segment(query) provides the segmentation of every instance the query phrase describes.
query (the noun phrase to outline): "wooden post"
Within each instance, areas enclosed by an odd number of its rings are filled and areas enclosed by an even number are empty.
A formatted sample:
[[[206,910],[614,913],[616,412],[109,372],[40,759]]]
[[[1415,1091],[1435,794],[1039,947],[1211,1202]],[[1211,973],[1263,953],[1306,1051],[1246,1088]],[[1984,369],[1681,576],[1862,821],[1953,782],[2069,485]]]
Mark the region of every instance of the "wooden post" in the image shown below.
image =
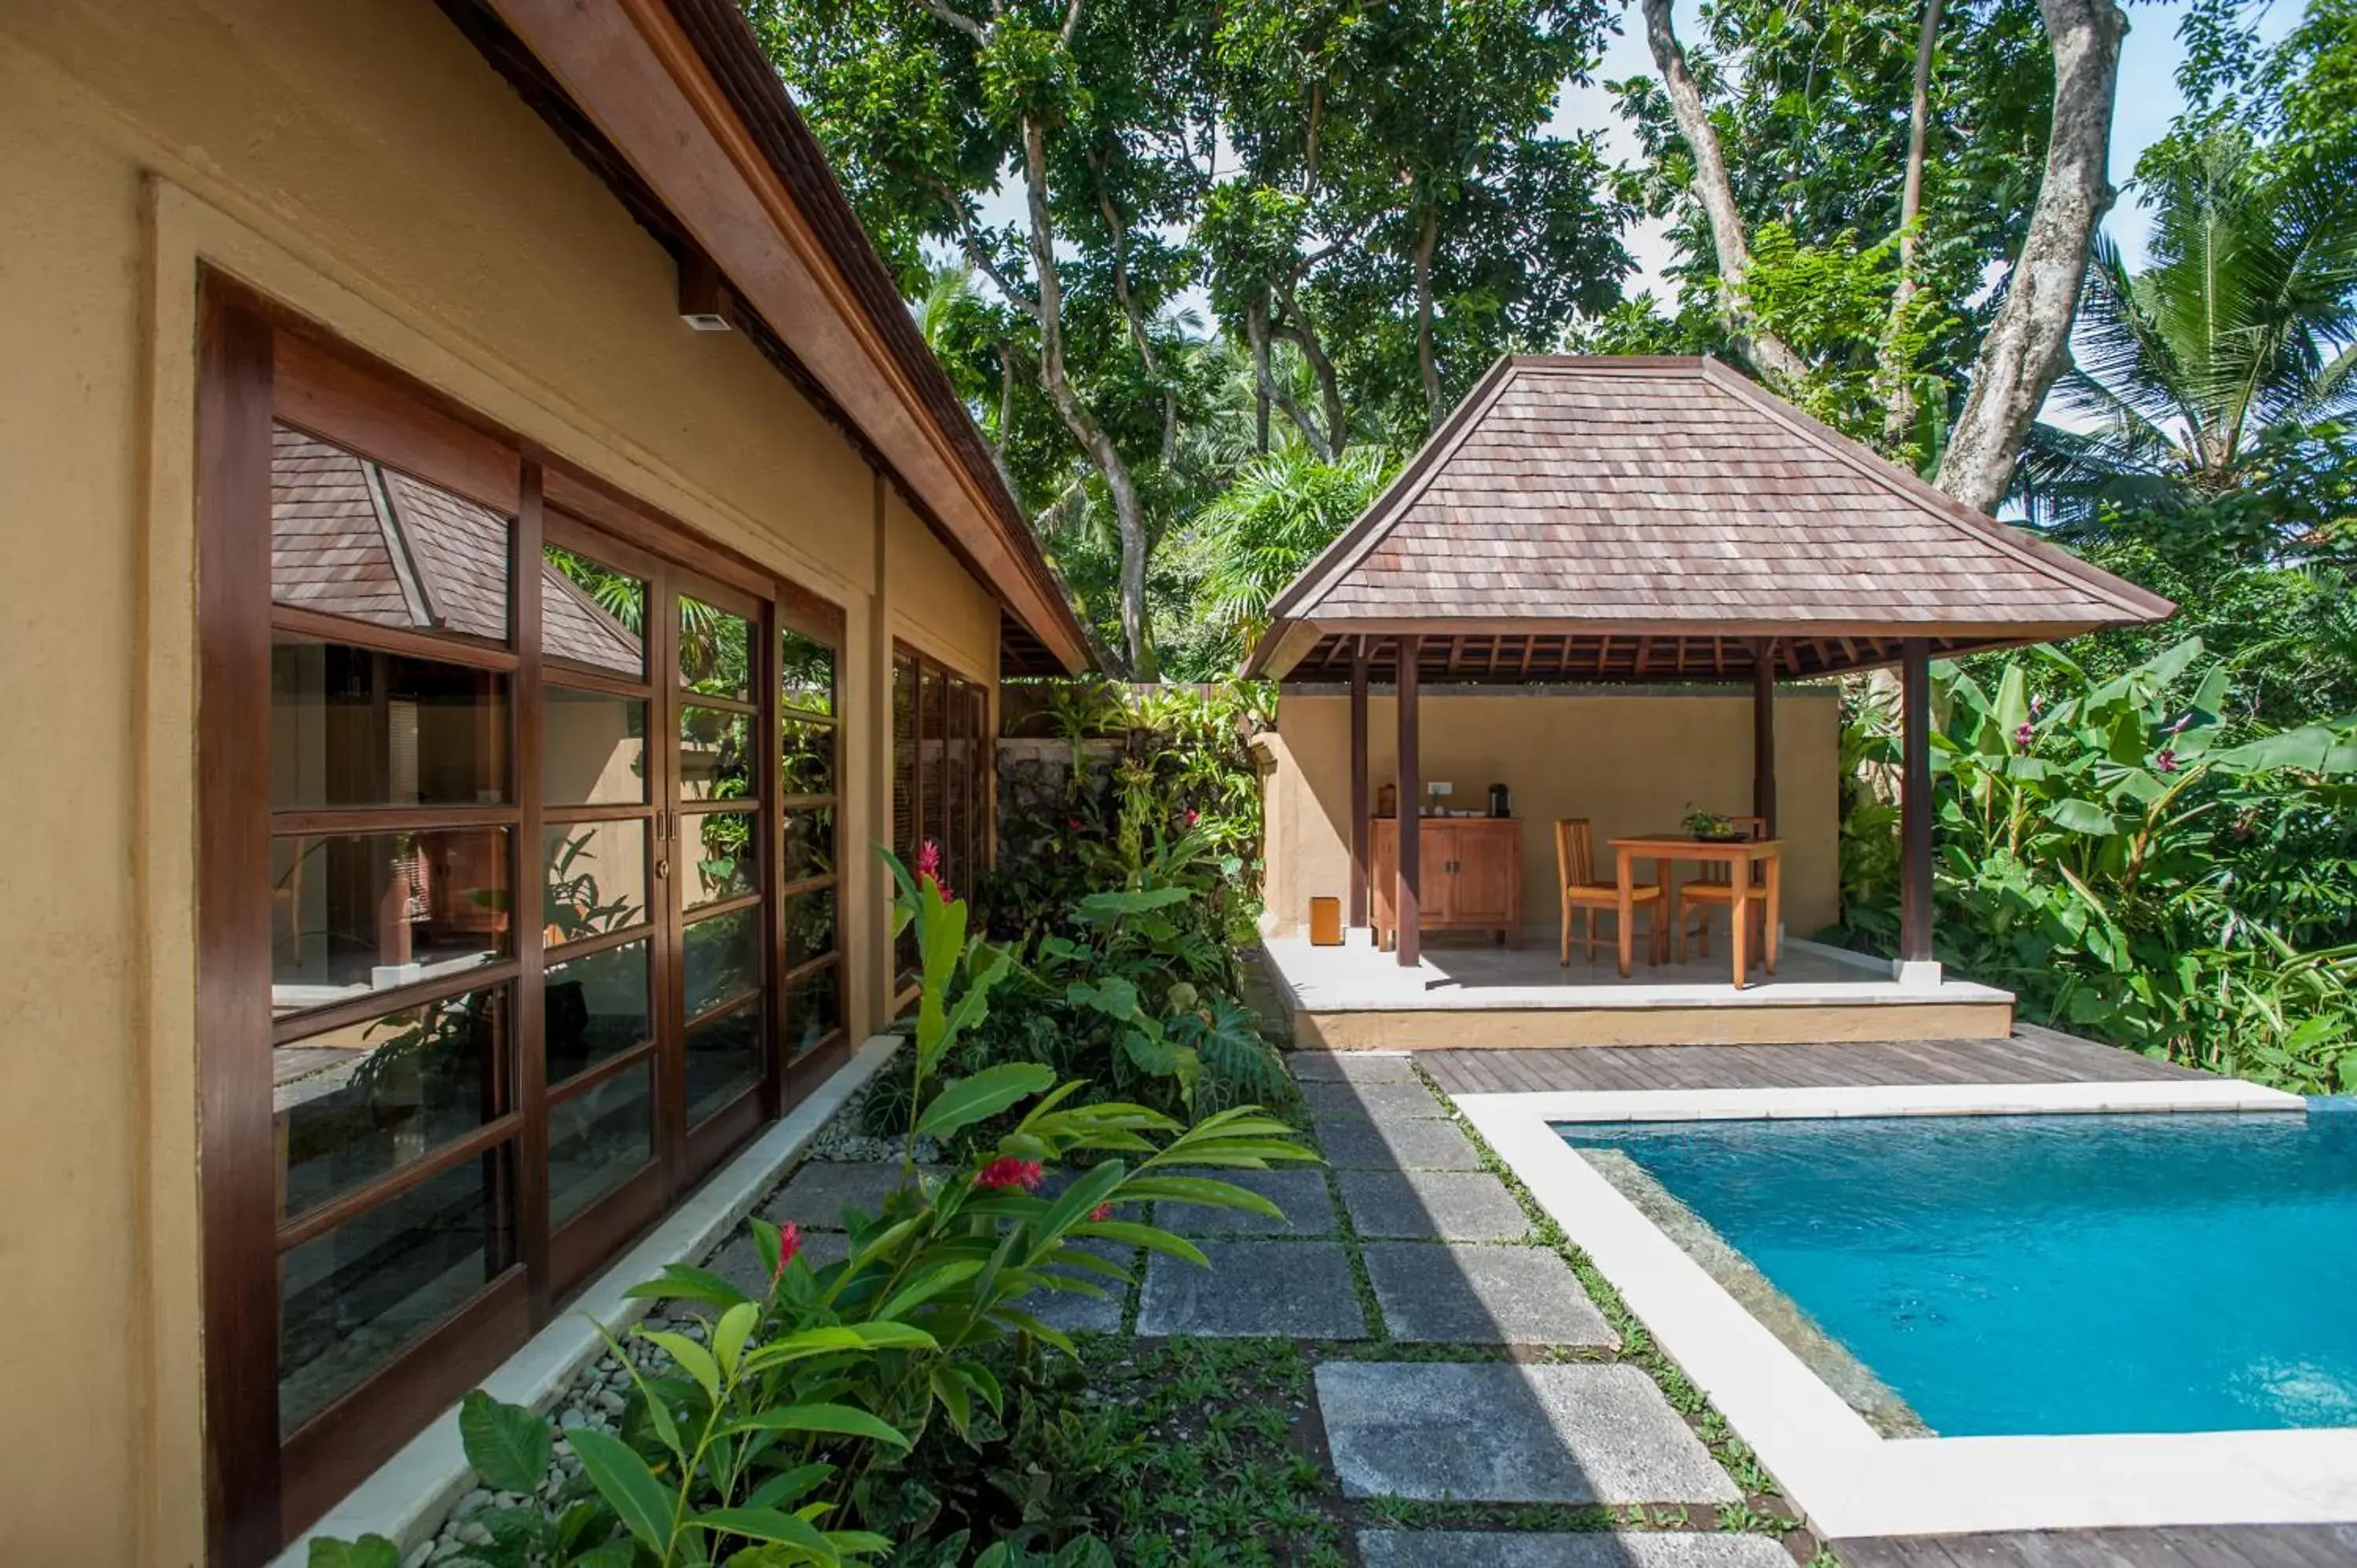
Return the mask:
[[[1418,712],[1417,661],[1421,639],[1412,634],[1397,639],[1398,800],[1395,907],[1397,959],[1402,967],[1415,967],[1420,961],[1420,920],[1418,901],[1421,778],[1418,747]]]
[[[1370,737],[1368,686],[1371,658],[1369,640],[1361,637],[1352,656],[1350,703],[1351,744],[1351,859],[1347,925],[1351,928],[1364,928],[1370,924],[1370,834],[1369,758]]]
[[[1762,820],[1762,837],[1775,838],[1777,814],[1774,724],[1775,667],[1778,647],[1775,638],[1760,639],[1755,645],[1753,699],[1753,760],[1752,812]]]
[[[1932,789],[1930,760],[1929,640],[1921,638],[1905,639],[1902,655],[1901,894],[1900,957],[1903,964],[1926,963],[1932,960]]]

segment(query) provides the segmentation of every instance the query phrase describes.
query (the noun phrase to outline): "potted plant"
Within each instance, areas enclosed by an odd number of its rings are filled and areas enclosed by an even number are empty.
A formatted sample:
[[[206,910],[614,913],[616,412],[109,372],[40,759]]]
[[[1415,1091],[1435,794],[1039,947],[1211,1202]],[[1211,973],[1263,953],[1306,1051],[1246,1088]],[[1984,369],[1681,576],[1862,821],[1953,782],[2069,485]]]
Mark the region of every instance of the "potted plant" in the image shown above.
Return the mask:
[[[1715,843],[1735,842],[1743,837],[1728,816],[1690,810],[1680,823],[1697,842]]]

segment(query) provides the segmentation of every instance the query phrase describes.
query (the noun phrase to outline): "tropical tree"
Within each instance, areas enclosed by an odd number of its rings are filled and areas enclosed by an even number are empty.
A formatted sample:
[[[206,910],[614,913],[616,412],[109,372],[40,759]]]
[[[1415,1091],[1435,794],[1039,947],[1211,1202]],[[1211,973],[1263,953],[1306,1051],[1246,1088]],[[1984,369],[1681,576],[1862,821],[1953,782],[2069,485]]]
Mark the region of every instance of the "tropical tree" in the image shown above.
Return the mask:
[[[1294,577],[1363,511],[1388,478],[1389,465],[1379,448],[1353,447],[1329,463],[1297,446],[1263,456],[1244,465],[1231,486],[1192,521],[1189,545],[1207,564],[1197,594],[1197,611],[1232,664],[1266,628],[1269,605]]]
[[[2193,517],[2214,528],[2226,519],[2218,504],[2239,492],[2271,490],[2259,508],[2233,511],[2244,537],[2218,542],[2244,557],[2260,557],[2330,521],[2300,503],[2295,478],[2348,434],[2340,424],[2357,410],[2357,234],[2341,197],[2306,171],[2277,173],[2245,133],[2218,129],[2150,169],[2144,181],[2156,198],[2149,266],[2134,276],[2111,242],[2099,242],[2089,269],[2074,342],[2075,367],[2056,385],[2057,402],[2082,427],[2040,426],[2024,473],[2024,495],[2037,518],[2082,539]]]

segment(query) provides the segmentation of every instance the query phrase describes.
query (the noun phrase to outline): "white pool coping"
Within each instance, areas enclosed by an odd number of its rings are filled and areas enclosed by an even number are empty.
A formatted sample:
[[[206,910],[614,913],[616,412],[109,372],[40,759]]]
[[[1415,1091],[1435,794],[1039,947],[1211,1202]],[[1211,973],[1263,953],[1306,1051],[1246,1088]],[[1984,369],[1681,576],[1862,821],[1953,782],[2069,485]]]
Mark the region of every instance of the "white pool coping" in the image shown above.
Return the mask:
[[[2306,1109],[2298,1097],[2229,1079],[2178,1079],[2126,1083],[1461,1094],[1453,1101],[1573,1242],[1585,1251],[1663,1348],[1717,1407],[1822,1537],[1836,1538],[2072,1528],[2330,1523],[2357,1520],[2357,1428],[2078,1436],[1883,1438],[1551,1128],[1554,1122],[1758,1118],[2179,1112],[2285,1112]]]
[[[568,1306],[482,1380],[480,1386],[496,1399],[546,1412],[561,1398],[581,1369],[606,1352],[598,1324],[618,1336],[646,1315],[651,1303],[623,1294],[673,1262],[698,1261],[729,1234],[833,1116],[900,1047],[899,1036],[875,1036],[864,1043],[845,1063],[722,1165],[696,1191],[596,1277]],[[477,1483],[459,1438],[456,1402],[274,1558],[272,1568],[306,1568],[313,1538],[354,1540],[370,1533],[384,1536],[406,1554],[437,1530],[454,1505]]]

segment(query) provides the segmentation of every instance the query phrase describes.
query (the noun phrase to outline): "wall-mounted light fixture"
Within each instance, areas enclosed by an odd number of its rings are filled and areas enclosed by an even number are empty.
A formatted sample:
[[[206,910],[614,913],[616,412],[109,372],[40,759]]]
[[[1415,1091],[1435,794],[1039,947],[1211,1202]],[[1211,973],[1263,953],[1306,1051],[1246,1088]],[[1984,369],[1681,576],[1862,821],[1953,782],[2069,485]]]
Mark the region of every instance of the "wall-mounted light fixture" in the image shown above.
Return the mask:
[[[710,332],[730,331],[726,284],[710,260],[699,251],[690,251],[681,256],[678,265],[678,311],[683,320],[694,330]]]

